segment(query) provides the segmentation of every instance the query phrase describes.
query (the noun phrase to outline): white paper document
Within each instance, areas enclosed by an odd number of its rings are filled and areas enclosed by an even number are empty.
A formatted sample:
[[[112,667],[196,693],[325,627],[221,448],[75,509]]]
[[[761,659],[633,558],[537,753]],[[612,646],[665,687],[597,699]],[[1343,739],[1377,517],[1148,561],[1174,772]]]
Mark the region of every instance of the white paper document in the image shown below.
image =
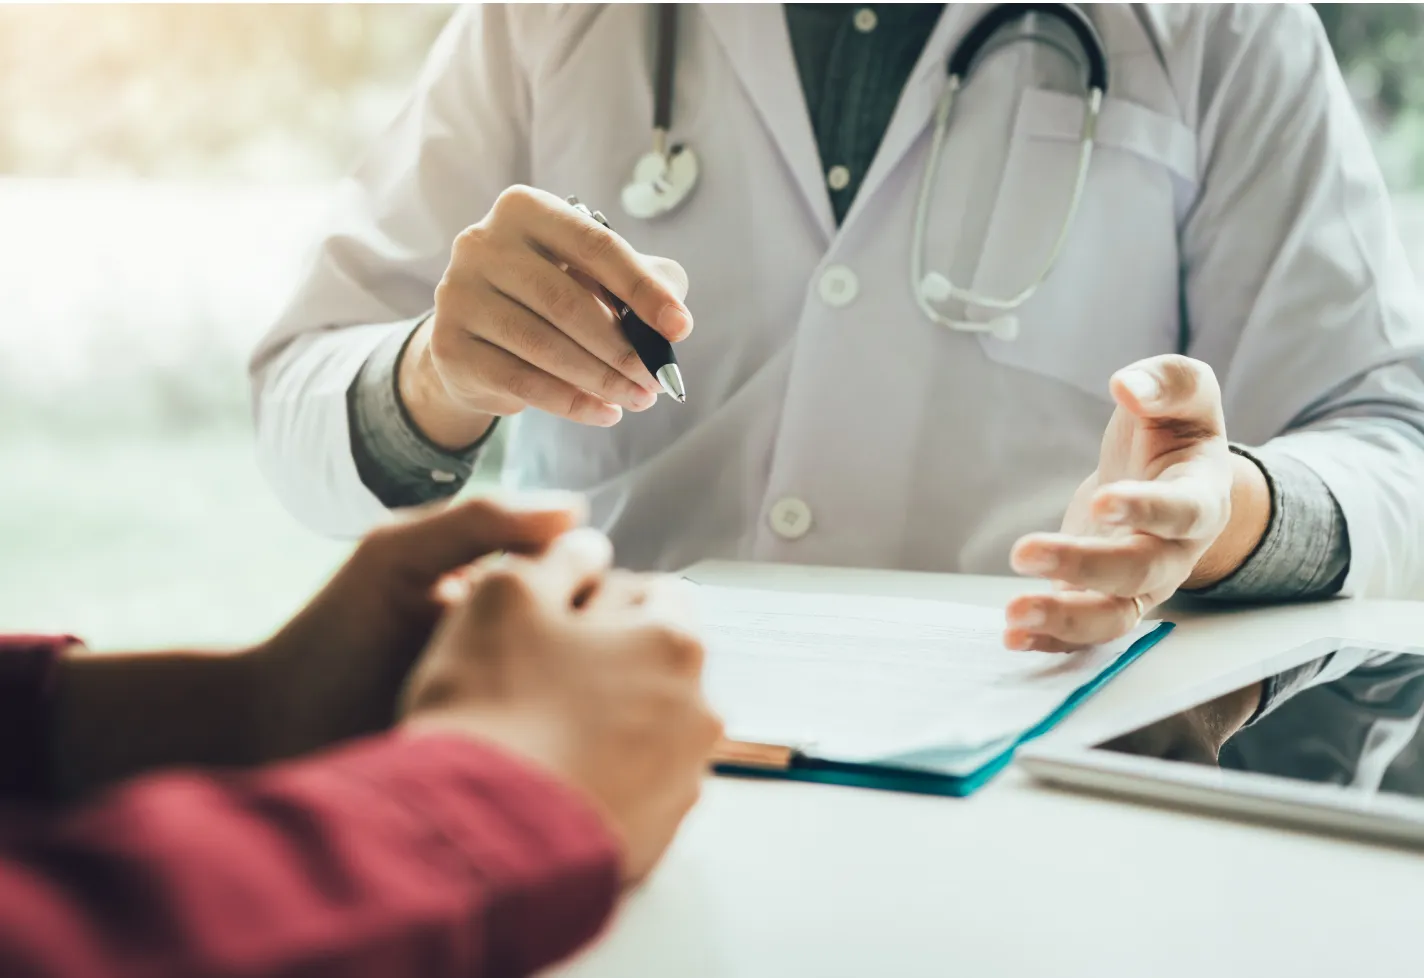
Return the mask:
[[[1068,655],[1007,650],[1002,644],[1003,610],[931,600],[785,592],[700,586],[707,651],[705,678],[708,700],[724,719],[729,737],[739,740],[795,746],[816,757],[853,762],[879,761],[930,751],[962,761],[933,766],[967,770],[998,753],[1053,712],[1079,688],[1093,680],[1158,623],[1146,622],[1115,643]]]

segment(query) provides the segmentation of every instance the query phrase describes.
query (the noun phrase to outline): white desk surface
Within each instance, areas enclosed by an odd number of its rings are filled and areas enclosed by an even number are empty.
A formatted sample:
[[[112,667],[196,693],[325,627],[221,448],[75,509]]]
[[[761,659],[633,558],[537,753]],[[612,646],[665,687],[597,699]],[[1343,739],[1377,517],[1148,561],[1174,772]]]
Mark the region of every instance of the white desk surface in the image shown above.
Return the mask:
[[[801,976],[1126,976],[1199,978],[1424,974],[1424,854],[1041,788],[1012,768],[970,799],[950,799],[828,786],[713,778],[655,877],[628,901],[611,929],[595,947],[559,972],[569,978]],[[1223,684],[1269,657],[1326,635],[1393,645],[1424,645],[1424,602],[1339,602],[1204,614],[1168,612],[1178,630],[1083,706],[1051,736],[1082,737],[1132,728],[1143,703],[1191,687]],[[708,562],[687,572],[699,582],[805,590],[896,594],[1000,605],[1025,585],[1010,579]]]

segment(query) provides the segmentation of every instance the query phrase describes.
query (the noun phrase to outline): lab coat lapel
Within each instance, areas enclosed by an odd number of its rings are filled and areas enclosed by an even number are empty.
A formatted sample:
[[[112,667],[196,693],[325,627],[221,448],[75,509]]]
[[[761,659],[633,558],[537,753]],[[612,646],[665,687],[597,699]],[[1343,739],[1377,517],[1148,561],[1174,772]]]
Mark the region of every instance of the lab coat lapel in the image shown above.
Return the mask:
[[[947,76],[947,64],[956,44],[988,10],[988,4],[947,4],[903,89],[890,123],[842,227],[848,227],[915,144],[930,128],[936,103],[943,90]]]
[[[835,233],[835,223],[823,177],[819,153],[781,4],[702,4],[701,9],[774,142],[828,243]]]

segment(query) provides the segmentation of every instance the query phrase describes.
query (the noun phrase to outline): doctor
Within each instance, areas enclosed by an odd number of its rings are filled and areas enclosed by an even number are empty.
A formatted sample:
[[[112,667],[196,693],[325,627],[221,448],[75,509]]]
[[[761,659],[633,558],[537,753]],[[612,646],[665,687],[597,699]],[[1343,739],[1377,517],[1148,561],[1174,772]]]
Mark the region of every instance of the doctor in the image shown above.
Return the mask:
[[[305,523],[330,534],[357,534],[395,508],[455,494],[493,427],[515,414],[505,476],[518,485],[582,489],[625,563],[648,569],[722,558],[1042,576],[1063,586],[1010,604],[1006,641],[1019,648],[1063,649],[1116,636],[1180,587],[1228,600],[1406,592],[1424,579],[1424,314],[1371,152],[1314,13],[1306,6],[1028,5],[1001,16],[987,5],[687,5],[674,17],[643,5],[476,7],[459,11],[433,52],[410,102],[347,183],[302,286],[252,360],[261,460],[280,496]],[[595,292],[603,286],[677,343],[689,402],[662,400]],[[608,211],[621,238],[562,202],[565,193]],[[630,175],[650,144],[661,157]]]

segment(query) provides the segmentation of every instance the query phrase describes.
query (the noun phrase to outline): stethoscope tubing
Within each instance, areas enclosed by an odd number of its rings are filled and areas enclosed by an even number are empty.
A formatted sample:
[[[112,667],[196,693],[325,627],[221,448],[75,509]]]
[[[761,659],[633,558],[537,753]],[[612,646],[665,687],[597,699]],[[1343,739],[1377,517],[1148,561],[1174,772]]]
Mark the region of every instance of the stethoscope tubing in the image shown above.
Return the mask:
[[[1017,319],[1004,315],[984,323],[945,316],[935,304],[955,300],[967,309],[975,307],[1008,315],[1028,301],[1052,272],[1065,245],[1080,206],[1093,153],[1099,116],[1108,85],[1109,64],[1105,48],[1091,21],[1076,5],[1053,3],[998,4],[975,23],[956,46],[946,64],[947,81],[935,109],[933,135],[917,198],[911,233],[910,285],[919,309],[930,321],[959,331],[992,333],[1007,339],[1017,335]],[[970,77],[975,61],[995,49],[991,39],[1011,22],[1038,14],[1051,15],[1073,33],[1084,55],[1086,96],[1076,177],[1060,229],[1040,272],[1014,295],[999,298],[957,286],[945,275],[925,271],[925,247],[934,187],[957,96]],[[667,183],[674,171],[673,158],[679,151],[691,153],[691,148],[669,147],[668,138],[672,123],[677,30],[677,3],[663,3],[657,9],[652,151],[640,163],[650,162],[662,174],[650,183],[636,174],[624,191],[625,207],[632,216],[646,220],[661,216],[679,207],[697,183],[698,171],[695,154],[684,161],[685,187]],[[1047,36],[1027,35],[1003,43],[1025,40],[1040,41],[1072,56],[1061,41]]]

